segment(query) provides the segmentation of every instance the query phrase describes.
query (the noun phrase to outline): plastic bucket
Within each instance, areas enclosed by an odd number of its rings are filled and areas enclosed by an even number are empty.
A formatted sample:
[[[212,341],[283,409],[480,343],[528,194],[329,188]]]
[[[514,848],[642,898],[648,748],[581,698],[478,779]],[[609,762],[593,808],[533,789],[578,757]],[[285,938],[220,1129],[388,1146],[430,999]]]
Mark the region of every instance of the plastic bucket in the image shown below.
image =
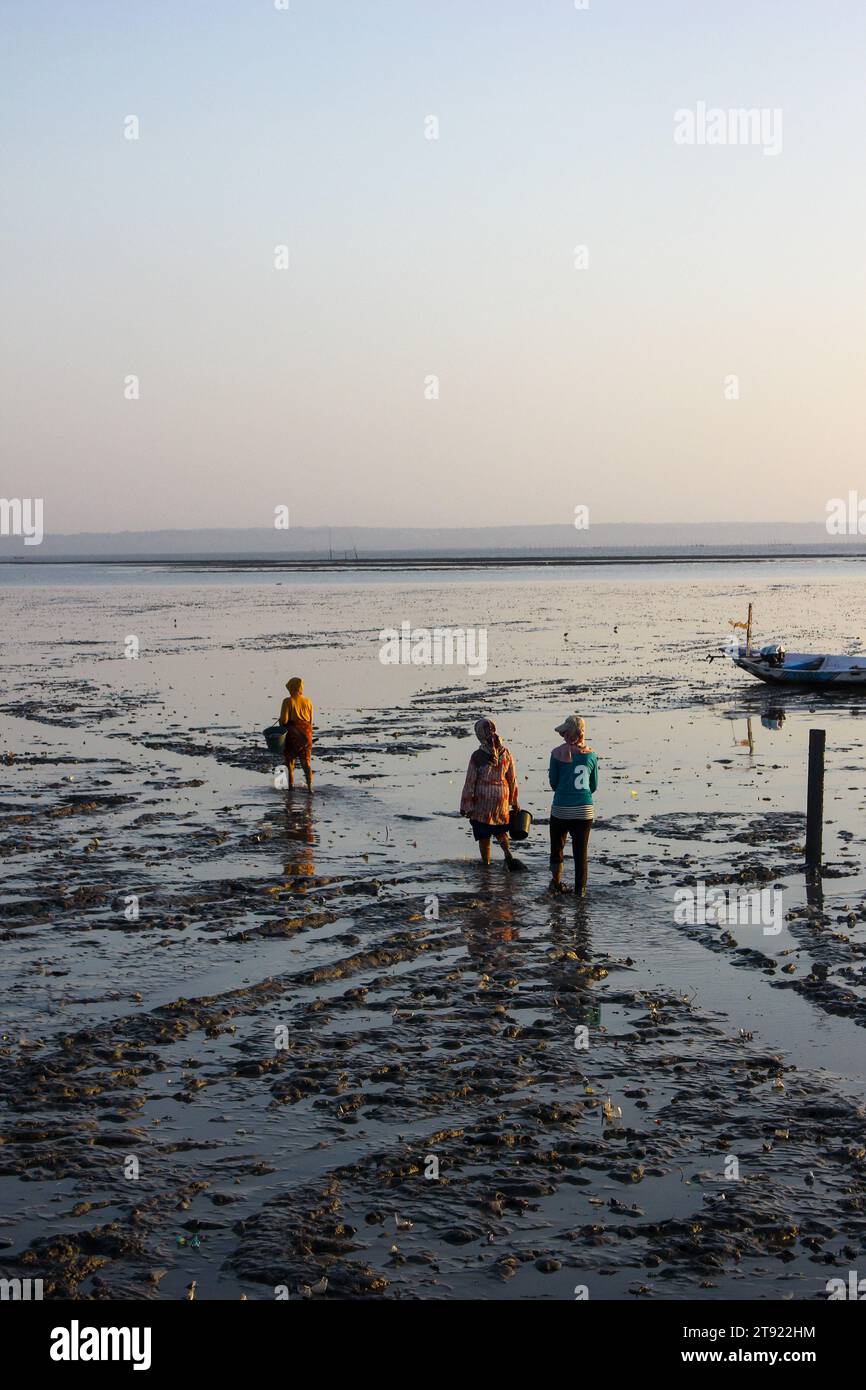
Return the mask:
[[[286,735],[286,727],[279,724],[275,724],[263,730],[263,734],[269,750],[272,754],[279,755],[283,755]]]
[[[525,810],[512,810],[509,820],[509,833],[512,839],[520,841],[525,840],[529,834],[533,818],[531,813]]]

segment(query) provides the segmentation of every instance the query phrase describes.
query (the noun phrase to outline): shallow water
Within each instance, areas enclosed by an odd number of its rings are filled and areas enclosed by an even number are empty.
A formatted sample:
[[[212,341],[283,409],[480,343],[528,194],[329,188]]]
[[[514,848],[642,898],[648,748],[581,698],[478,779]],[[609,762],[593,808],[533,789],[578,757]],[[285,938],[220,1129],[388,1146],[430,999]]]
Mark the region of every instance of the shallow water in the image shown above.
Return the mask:
[[[0,573],[5,621],[0,736],[4,1108],[0,1200],[1,1238],[67,1294],[179,1297],[191,1277],[204,1297],[266,1297],[329,1277],[329,1296],[569,1298],[580,1281],[597,1297],[816,1297],[862,1239],[866,914],[862,865],[866,699],[771,693],[723,661],[706,661],[753,600],[759,637],[806,650],[856,650],[866,629],[866,598],[854,564],[781,562],[733,571],[729,566],[405,576],[187,576],[161,570]],[[555,726],[571,708],[585,715],[602,764],[587,904],[546,895],[546,768]],[[532,872],[509,879],[498,862],[484,872],[456,807],[478,714],[493,713],[516,758],[524,802],[540,822],[520,852]],[[277,791],[260,731],[276,714],[285,678],[301,673],[316,707],[316,793]],[[696,879],[730,881],[782,891],[783,930],[677,924],[674,891]],[[486,628],[488,670],[381,664],[379,632],[402,624]],[[809,899],[801,870],[808,728],[827,728],[824,897]],[[724,1154],[740,1157],[743,1181],[723,1181]],[[598,1108],[609,1092],[622,1122],[602,1125]],[[586,1020],[590,1047],[576,1052],[573,1029]],[[430,1153],[442,1160],[439,1181],[422,1177]],[[291,1045],[275,1050],[273,1028],[285,1024]],[[139,1178],[123,1177],[125,1157],[139,1157]],[[123,657],[129,636],[139,639],[139,659]],[[140,901],[136,922],[123,915],[132,894]]]

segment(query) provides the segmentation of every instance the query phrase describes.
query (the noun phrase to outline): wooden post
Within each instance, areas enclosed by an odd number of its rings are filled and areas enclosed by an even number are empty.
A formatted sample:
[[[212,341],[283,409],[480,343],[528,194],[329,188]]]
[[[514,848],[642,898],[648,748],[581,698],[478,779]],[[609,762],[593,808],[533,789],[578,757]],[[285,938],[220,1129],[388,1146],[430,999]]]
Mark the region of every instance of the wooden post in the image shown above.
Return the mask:
[[[749,603],[748,610],[746,641],[746,654],[748,657],[751,653],[752,616],[753,608],[752,603]]]
[[[826,731],[822,729],[809,729],[808,783],[807,798],[807,822],[805,856],[807,872],[820,873],[822,861],[822,835],[825,743]]]

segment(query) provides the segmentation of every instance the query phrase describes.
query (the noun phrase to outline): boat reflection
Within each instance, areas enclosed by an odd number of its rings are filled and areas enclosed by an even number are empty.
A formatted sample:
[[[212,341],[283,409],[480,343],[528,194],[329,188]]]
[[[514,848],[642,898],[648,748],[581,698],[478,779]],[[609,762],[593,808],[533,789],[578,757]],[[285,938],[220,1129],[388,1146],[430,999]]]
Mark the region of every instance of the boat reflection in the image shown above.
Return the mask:
[[[745,700],[724,715],[732,724],[732,740],[735,747],[747,748],[751,755],[755,750],[755,733],[759,717],[761,727],[771,733],[782,731],[788,718],[800,716],[826,716],[828,700],[814,693],[793,692],[782,694],[775,690],[772,694],[756,692],[756,698]],[[843,705],[837,694],[832,703],[833,714],[860,716],[864,713],[863,703],[850,699]],[[738,737],[737,723],[745,721],[745,737]]]
[[[761,717],[761,722],[764,727],[772,731],[777,731],[782,729],[786,716],[784,708],[774,705],[768,707]]]

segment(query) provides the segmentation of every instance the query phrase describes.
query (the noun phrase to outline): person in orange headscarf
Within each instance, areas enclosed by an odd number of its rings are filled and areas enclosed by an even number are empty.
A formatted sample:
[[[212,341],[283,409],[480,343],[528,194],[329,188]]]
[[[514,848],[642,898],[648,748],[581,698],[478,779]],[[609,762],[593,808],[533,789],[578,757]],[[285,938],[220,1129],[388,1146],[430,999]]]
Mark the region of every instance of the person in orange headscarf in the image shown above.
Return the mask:
[[[308,791],[312,792],[312,780],[311,759],[313,736],[313,704],[303,693],[303,680],[295,676],[287,682],[286,688],[290,694],[282,701],[279,723],[286,728],[284,758],[288,772],[289,788],[294,786],[294,765],[296,760],[300,761],[304,774]]]

